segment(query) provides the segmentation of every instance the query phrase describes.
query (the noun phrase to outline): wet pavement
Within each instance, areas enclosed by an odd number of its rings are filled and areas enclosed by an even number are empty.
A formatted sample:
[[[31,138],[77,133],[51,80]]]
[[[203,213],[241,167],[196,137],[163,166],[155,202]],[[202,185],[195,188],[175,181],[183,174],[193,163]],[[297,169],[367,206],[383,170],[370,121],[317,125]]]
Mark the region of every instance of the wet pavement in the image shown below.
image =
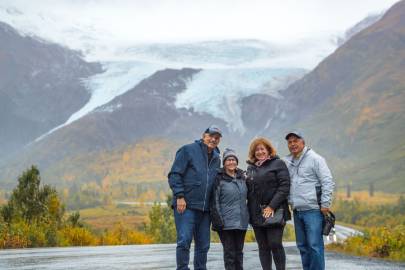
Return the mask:
[[[175,269],[175,244],[163,244],[161,245],[142,245],[120,246],[84,247],[52,248],[0,250],[0,269],[21,270],[31,270],[35,269],[54,270],[62,270],[73,269],[77,270],[106,269],[110,270],[117,269]],[[331,270],[372,270],[405,269],[405,264],[399,264],[377,260],[349,256],[328,252],[326,255],[326,269]],[[258,254],[256,243],[246,243],[244,251],[244,268],[249,270],[254,269],[261,269]],[[212,244],[208,256],[208,269],[223,269],[222,248],[220,244]],[[287,255],[287,269],[302,269],[300,261],[300,257],[297,249],[293,243],[285,243],[285,247]]]

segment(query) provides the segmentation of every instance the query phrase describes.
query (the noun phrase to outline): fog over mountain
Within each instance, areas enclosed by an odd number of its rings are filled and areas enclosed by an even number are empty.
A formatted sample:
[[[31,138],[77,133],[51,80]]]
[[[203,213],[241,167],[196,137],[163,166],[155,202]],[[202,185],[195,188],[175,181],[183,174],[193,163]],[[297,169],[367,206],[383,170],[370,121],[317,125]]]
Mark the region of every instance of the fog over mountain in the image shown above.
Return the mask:
[[[200,137],[202,130],[213,123],[222,127],[224,136],[221,147],[232,146],[244,156],[249,142],[254,136],[272,137],[277,148],[285,153],[284,132],[296,127],[305,130],[311,144],[330,161],[339,183],[354,181],[362,185],[372,182],[378,187],[390,191],[400,188],[402,176],[403,142],[394,142],[391,138],[400,137],[404,130],[403,111],[403,69],[404,1],[398,3],[380,18],[367,16],[389,7],[385,1],[372,1],[366,7],[354,2],[343,23],[336,21],[338,17],[317,1],[309,2],[307,9],[317,2],[319,17],[328,16],[330,27],[313,25],[317,20],[301,20],[303,15],[291,10],[290,23],[285,19],[264,28],[260,24],[250,32],[242,26],[243,39],[232,31],[223,38],[207,38],[211,25],[194,30],[202,35],[182,40],[162,34],[162,40],[158,41],[146,36],[147,25],[132,21],[123,7],[133,7],[130,1],[122,1],[122,6],[112,7],[108,1],[92,1],[80,3],[75,1],[39,1],[36,6],[18,1],[0,1],[0,39],[8,41],[0,44],[1,69],[4,77],[0,84],[0,118],[2,142],[0,146],[0,188],[10,188],[19,172],[31,164],[37,164],[44,173],[44,178],[59,186],[68,187],[75,183],[94,183],[105,186],[112,185],[116,182],[162,181],[178,144]],[[161,34],[155,24],[160,20],[162,27],[175,26],[177,21],[164,21],[166,14],[149,25]],[[337,14],[343,14],[349,3],[343,1],[335,5]],[[292,28],[302,29],[301,21],[314,31],[300,33]],[[127,27],[116,15],[119,10],[127,20]],[[293,39],[282,35],[283,31],[296,34]],[[201,25],[191,18],[187,27]],[[155,3],[137,8],[154,9]],[[147,175],[148,165],[153,167],[153,175]],[[384,170],[374,166],[380,162],[385,165]],[[346,27],[348,19],[357,19]],[[356,11],[365,17],[352,16]],[[127,36],[132,26],[134,35]],[[259,36],[265,30],[271,34]],[[234,12],[242,12],[238,5]],[[133,168],[135,159],[138,171]],[[297,4],[303,13],[305,8]],[[159,150],[150,146],[159,145]]]
[[[257,3],[253,5],[238,1],[234,11],[226,16],[239,28],[238,32],[231,30],[225,31],[207,21],[203,27],[197,19],[202,11],[215,3],[208,2],[196,10],[194,5],[183,4],[181,9],[161,3],[148,5],[129,1],[120,1],[117,5],[106,1],[61,1],[55,2],[43,0],[33,3],[3,0],[0,4],[0,19],[10,24],[25,35],[34,35],[82,52],[87,60],[101,62],[104,72],[88,78],[84,81],[91,94],[89,101],[80,109],[72,114],[66,122],[41,135],[38,140],[57,129],[71,123],[119,95],[124,93],[155,72],[167,68],[177,68],[190,67],[204,70],[179,98],[175,106],[193,109],[197,111],[209,113],[226,121],[232,129],[243,132],[245,128],[241,123],[239,99],[254,94],[275,94],[303,75],[336,49],[336,40],[350,25],[354,25],[363,14],[388,7],[394,1],[383,1],[367,2],[367,6],[352,4],[350,14],[344,9],[350,4],[343,2],[332,9],[316,1],[297,7],[303,10],[299,14],[287,8],[292,4],[287,1],[284,5],[273,3]],[[330,13],[331,18],[340,12],[347,16],[329,24],[329,29],[317,21],[310,17],[311,6],[317,6],[320,12]],[[187,35],[180,38],[183,22],[176,19],[176,12],[190,19],[188,25],[200,27],[199,36]],[[271,25],[265,28],[263,24],[254,24],[257,16],[262,14],[262,8],[274,15],[266,19]],[[242,15],[250,20],[243,22],[252,28],[244,28],[235,15],[245,13],[247,8],[256,12],[256,16]],[[226,11],[231,3],[224,1],[211,12],[220,14]],[[172,37],[165,36],[162,27],[173,26]],[[158,15],[161,22],[148,20],[145,14]],[[311,31],[301,32],[303,18]],[[209,33],[216,33],[224,38],[212,40]],[[289,21],[278,22],[282,13],[289,17]],[[160,34],[158,39],[148,37],[149,33]],[[216,98],[215,104],[206,101]],[[244,37],[255,37],[249,40]],[[206,89],[202,95],[202,89]]]

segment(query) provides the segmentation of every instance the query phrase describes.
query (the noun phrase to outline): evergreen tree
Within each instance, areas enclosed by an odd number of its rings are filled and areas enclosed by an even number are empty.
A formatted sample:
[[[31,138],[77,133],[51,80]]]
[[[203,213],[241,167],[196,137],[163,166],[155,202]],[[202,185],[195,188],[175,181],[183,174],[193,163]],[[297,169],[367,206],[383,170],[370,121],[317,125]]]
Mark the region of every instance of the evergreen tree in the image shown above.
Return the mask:
[[[13,191],[8,204],[2,207],[1,212],[4,220],[9,224],[14,219],[27,221],[29,223],[42,220],[58,224],[59,225],[62,220],[64,212],[64,207],[61,203],[55,189],[47,185],[40,187],[41,180],[39,170],[34,166],[24,172],[18,179],[18,185]]]

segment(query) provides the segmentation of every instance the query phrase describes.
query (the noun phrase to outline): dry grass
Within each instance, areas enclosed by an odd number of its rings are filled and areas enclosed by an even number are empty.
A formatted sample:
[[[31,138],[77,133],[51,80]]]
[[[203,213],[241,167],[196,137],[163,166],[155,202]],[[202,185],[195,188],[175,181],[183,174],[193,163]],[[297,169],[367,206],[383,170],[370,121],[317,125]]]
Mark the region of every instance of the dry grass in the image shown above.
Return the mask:
[[[338,192],[335,196],[336,199],[341,200],[348,201],[352,201],[356,200],[360,202],[365,202],[371,205],[392,204],[397,203],[399,198],[402,195],[398,194],[386,193],[381,192],[377,192],[373,195],[375,196],[370,196],[368,191],[355,191],[357,192],[352,192],[350,198],[347,198],[346,193],[344,192]]]
[[[111,205],[113,206],[108,206],[93,208],[83,209],[78,212],[80,212],[81,220],[90,225],[93,229],[98,230],[111,229],[116,224],[121,222],[127,226],[133,228],[139,228],[143,226],[143,223],[147,221],[147,216],[149,209],[150,211],[151,206],[123,206]]]
[[[146,218],[145,217],[135,216],[116,216],[110,215],[112,216],[97,217],[83,218],[83,221],[91,226],[93,229],[98,230],[102,230],[107,229],[111,230],[117,223],[121,223],[126,225],[126,226],[130,228],[137,229],[141,227],[146,220]]]

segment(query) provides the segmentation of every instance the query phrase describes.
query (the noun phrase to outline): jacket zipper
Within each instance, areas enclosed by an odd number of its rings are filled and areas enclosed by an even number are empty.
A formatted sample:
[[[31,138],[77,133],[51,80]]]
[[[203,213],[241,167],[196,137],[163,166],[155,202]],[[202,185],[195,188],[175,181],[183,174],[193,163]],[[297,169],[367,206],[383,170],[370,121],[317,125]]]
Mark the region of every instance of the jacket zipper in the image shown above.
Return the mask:
[[[209,168],[212,161],[215,157],[214,156],[214,152],[213,155],[210,161],[208,163],[208,152],[207,154],[206,160],[207,162],[207,171],[206,186],[204,197],[203,210],[204,212],[206,201],[206,196],[208,187],[209,173]]]
[[[293,168],[294,170],[296,166],[295,175],[298,179],[300,177],[299,172],[299,167],[306,156],[306,155],[311,149],[312,148],[307,148],[306,150],[300,159],[299,159],[297,164],[295,166],[294,162],[290,162]],[[298,186],[298,183],[294,182],[293,189],[291,190],[293,190],[292,194],[289,195],[291,199],[289,200],[291,201],[293,206],[295,205],[294,199],[296,195],[296,190]]]
[[[239,215],[242,216],[242,193],[241,186],[239,186],[235,175],[235,182],[237,186],[239,193],[239,202],[240,210]],[[242,219],[240,219],[240,227],[242,227]]]

